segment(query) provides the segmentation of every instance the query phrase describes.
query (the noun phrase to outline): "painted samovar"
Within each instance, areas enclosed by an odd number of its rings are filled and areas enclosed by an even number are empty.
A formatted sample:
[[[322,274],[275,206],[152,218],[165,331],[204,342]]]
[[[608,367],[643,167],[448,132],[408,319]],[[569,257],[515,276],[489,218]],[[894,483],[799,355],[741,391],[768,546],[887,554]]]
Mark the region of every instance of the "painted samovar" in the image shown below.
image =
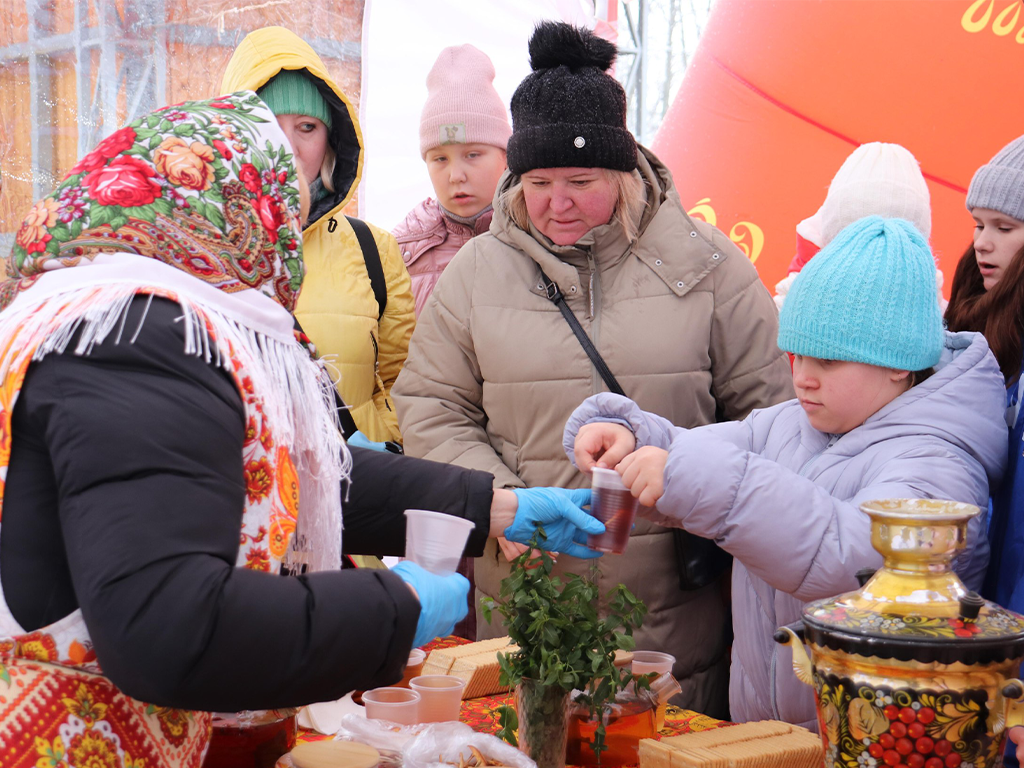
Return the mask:
[[[1012,725],[1024,725],[1024,684],[1016,679],[1024,652],[1024,618],[968,591],[951,567],[954,556],[965,548],[967,522],[981,512],[977,506],[946,501],[897,499],[865,503],[860,508],[872,518],[872,546],[885,557],[882,569],[858,573],[862,588],[805,606],[801,626],[780,628],[774,639],[792,647],[794,670],[800,680],[814,688],[826,768],[993,768],[1001,765],[1006,730]]]

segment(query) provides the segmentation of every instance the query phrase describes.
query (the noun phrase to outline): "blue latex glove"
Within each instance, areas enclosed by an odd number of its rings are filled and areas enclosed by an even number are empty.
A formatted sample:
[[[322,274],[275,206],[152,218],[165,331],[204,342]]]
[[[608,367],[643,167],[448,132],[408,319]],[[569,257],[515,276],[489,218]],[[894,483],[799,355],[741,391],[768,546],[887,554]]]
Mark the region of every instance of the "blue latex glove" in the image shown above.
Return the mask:
[[[345,442],[350,446],[384,452],[388,451],[384,442],[378,442],[370,441],[361,431],[357,431]]]
[[[468,612],[468,595],[471,583],[463,576],[456,573],[441,576],[430,572],[410,561],[402,561],[390,570],[398,575],[418,593],[421,610],[412,647],[419,647],[438,637],[443,637],[451,634],[457,622],[464,618]]]
[[[518,506],[513,524],[504,530],[504,537],[510,541],[528,544],[538,527],[542,525],[547,536],[543,546],[545,550],[563,553],[578,558],[599,558],[602,554],[584,546],[588,534],[599,534],[605,531],[605,525],[583,510],[583,506],[591,504],[591,489],[570,490],[554,488],[513,489],[518,499]]]

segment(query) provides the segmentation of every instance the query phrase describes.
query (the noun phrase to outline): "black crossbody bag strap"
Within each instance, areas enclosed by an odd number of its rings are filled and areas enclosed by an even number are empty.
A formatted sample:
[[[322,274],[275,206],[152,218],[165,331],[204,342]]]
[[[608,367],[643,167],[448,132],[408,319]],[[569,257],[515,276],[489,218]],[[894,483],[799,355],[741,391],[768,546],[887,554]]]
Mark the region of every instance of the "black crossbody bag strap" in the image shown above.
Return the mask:
[[[731,565],[732,558],[712,541],[699,537],[684,530],[676,528],[672,530],[679,574],[680,590],[689,591],[705,587],[719,577]],[[578,319],[569,307],[558,286],[541,269],[541,277],[547,292],[547,298],[557,306],[578,340],[611,392],[619,395],[626,396],[621,386],[580,324]]]
[[[568,305],[558,286],[541,269],[541,276],[547,292],[547,298],[557,306],[579,342],[610,391],[616,394],[625,396],[624,391],[574,314]]]
[[[345,216],[355,234],[361,250],[374,296],[378,306],[378,321],[383,317],[387,303],[387,288],[380,254],[372,233],[367,224],[358,218]]]

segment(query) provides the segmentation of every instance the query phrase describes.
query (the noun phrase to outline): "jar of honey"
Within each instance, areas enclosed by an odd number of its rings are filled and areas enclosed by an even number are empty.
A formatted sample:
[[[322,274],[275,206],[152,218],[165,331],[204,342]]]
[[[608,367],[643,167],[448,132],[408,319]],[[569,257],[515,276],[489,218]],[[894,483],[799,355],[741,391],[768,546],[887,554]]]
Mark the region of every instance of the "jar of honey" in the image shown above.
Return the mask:
[[[295,746],[297,731],[295,709],[214,713],[211,742],[202,768],[274,768],[279,758]]]

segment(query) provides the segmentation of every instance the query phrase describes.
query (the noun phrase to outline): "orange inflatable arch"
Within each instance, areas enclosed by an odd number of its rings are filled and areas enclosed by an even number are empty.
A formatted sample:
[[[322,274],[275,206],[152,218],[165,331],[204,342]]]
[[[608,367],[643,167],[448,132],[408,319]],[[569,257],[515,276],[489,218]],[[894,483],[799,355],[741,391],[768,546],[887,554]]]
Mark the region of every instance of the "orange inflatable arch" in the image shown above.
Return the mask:
[[[931,194],[933,226],[931,244],[944,275],[946,296],[957,260],[971,240],[973,223],[963,204],[973,172],[1006,143],[1024,132],[1024,101],[1020,75],[1024,68],[1024,8],[1019,0],[718,0],[687,74],[651,147],[673,172],[685,208],[719,227],[749,255],[769,289],[784,276],[795,251],[795,224],[814,213],[824,200],[829,182],[846,157],[860,144],[878,140],[905,145],[919,160]]]

